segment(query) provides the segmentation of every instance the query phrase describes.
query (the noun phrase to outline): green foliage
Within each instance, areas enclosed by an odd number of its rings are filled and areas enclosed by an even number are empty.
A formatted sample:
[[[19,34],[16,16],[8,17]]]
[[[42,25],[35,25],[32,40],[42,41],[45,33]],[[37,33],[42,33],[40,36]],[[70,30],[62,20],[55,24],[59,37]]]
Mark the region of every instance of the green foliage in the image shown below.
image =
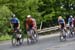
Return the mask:
[[[8,28],[9,24],[8,22],[10,18],[11,13],[12,13],[9,9],[8,7],[4,6],[0,6],[0,32],[1,34],[5,33],[3,34],[7,33]]]
[[[41,21],[46,22],[48,21],[49,24],[49,21],[54,21],[52,22],[55,26],[55,23],[58,23],[56,22],[59,15],[62,15],[65,19],[67,15],[75,15],[75,0],[0,0],[0,34],[3,33],[4,33],[4,34],[9,32],[10,30],[10,26],[9,21],[11,17],[12,12],[13,13],[16,14],[16,15],[19,19],[21,24],[21,28],[24,32],[25,28],[25,23],[24,25],[25,22],[24,21],[26,20],[26,16],[30,14],[31,15],[36,19],[38,27],[40,25]]]
[[[0,41],[9,40],[11,39],[11,36],[7,35],[2,35],[4,36],[0,36]]]

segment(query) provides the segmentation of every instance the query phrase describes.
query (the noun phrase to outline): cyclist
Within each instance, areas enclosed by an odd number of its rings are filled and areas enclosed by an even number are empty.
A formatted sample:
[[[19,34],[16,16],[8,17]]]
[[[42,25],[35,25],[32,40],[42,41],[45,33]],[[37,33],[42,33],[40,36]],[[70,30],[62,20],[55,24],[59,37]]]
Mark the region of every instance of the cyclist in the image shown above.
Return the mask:
[[[28,15],[26,21],[26,30],[34,29],[32,30],[36,31],[37,27],[36,24],[36,20],[34,18],[33,19],[31,15]]]
[[[65,21],[62,17],[63,16],[59,16],[58,19],[59,26],[60,30],[63,31],[64,30],[66,32],[66,28]],[[61,32],[60,37],[60,39],[62,39],[66,37],[66,33],[64,33],[62,32]]]
[[[59,16],[58,18],[58,22],[61,29],[65,28],[65,20],[61,17],[63,16]]]
[[[31,15],[28,15],[26,21],[26,28],[29,39],[30,38],[34,35],[30,32],[30,30],[34,30],[35,34],[36,32],[37,27],[36,24],[36,20],[34,18],[33,19]]]
[[[19,20],[15,15],[14,13],[12,16],[12,19],[10,20],[11,22],[11,26],[13,29],[15,31],[19,29],[20,29],[20,21]]]
[[[21,33],[20,30],[21,32],[20,27],[20,21],[19,20],[15,15],[14,13],[12,16],[12,19],[10,20],[12,29],[13,29],[13,33],[14,31],[12,38],[12,46],[13,44],[15,45],[23,44],[22,43],[20,40],[22,37]],[[15,39],[17,43],[17,44],[14,44],[13,40],[14,39],[15,37]],[[15,35],[15,33],[16,33],[16,34]]]
[[[68,18],[68,21],[69,29],[71,34],[70,37],[72,35],[73,37],[74,27],[73,29],[74,26],[73,21],[74,19],[72,15]]]
[[[68,19],[68,23],[69,27],[73,26],[73,19],[74,21],[72,14]]]

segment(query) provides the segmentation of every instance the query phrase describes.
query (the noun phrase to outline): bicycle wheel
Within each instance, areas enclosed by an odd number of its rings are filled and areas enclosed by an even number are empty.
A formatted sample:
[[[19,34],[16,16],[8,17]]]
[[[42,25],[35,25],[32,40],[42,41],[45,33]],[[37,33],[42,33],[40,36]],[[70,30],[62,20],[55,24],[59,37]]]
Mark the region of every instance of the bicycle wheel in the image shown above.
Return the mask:
[[[66,41],[66,32],[63,28],[63,30],[61,30],[60,41]]]
[[[70,28],[70,32],[69,37],[72,38],[74,34],[73,33],[73,28]]]
[[[27,44],[33,44],[35,40],[34,31],[32,29],[28,31],[27,42]]]
[[[19,45],[22,45],[24,41],[24,38],[22,36],[19,41]]]
[[[17,42],[16,38],[13,36],[12,37],[11,42],[13,47],[14,46],[15,46]]]
[[[35,42],[38,42],[38,34],[39,33],[35,32],[34,33]]]
[[[60,41],[64,40],[63,39],[63,31],[61,30],[59,38],[60,38]]]
[[[30,29],[27,34],[27,44],[30,44],[31,42],[31,38],[32,38],[30,33]]]

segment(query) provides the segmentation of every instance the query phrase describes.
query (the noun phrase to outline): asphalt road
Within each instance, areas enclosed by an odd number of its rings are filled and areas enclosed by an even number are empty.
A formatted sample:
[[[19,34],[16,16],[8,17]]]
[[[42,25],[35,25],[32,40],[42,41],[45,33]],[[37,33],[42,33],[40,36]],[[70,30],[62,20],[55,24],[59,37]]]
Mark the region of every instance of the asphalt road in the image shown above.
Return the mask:
[[[74,38],[70,38],[66,40],[68,41],[60,42],[59,40],[59,36],[58,38],[59,34],[54,34],[50,35],[42,36],[39,38],[39,42],[35,44],[29,45],[28,46],[26,42],[23,44],[25,45],[13,47],[10,42],[11,41],[3,42],[5,43],[0,43],[0,50],[75,50],[75,36]]]

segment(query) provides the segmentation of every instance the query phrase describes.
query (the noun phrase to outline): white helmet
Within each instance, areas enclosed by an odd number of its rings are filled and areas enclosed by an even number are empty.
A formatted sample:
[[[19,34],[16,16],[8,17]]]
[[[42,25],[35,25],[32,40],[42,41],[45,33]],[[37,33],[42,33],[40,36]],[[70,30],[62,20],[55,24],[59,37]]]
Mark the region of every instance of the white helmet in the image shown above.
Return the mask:
[[[17,15],[13,14],[12,17],[15,17]]]
[[[71,15],[70,17],[72,18],[74,16]]]
[[[32,15],[27,15],[27,18],[30,18],[31,16]]]

